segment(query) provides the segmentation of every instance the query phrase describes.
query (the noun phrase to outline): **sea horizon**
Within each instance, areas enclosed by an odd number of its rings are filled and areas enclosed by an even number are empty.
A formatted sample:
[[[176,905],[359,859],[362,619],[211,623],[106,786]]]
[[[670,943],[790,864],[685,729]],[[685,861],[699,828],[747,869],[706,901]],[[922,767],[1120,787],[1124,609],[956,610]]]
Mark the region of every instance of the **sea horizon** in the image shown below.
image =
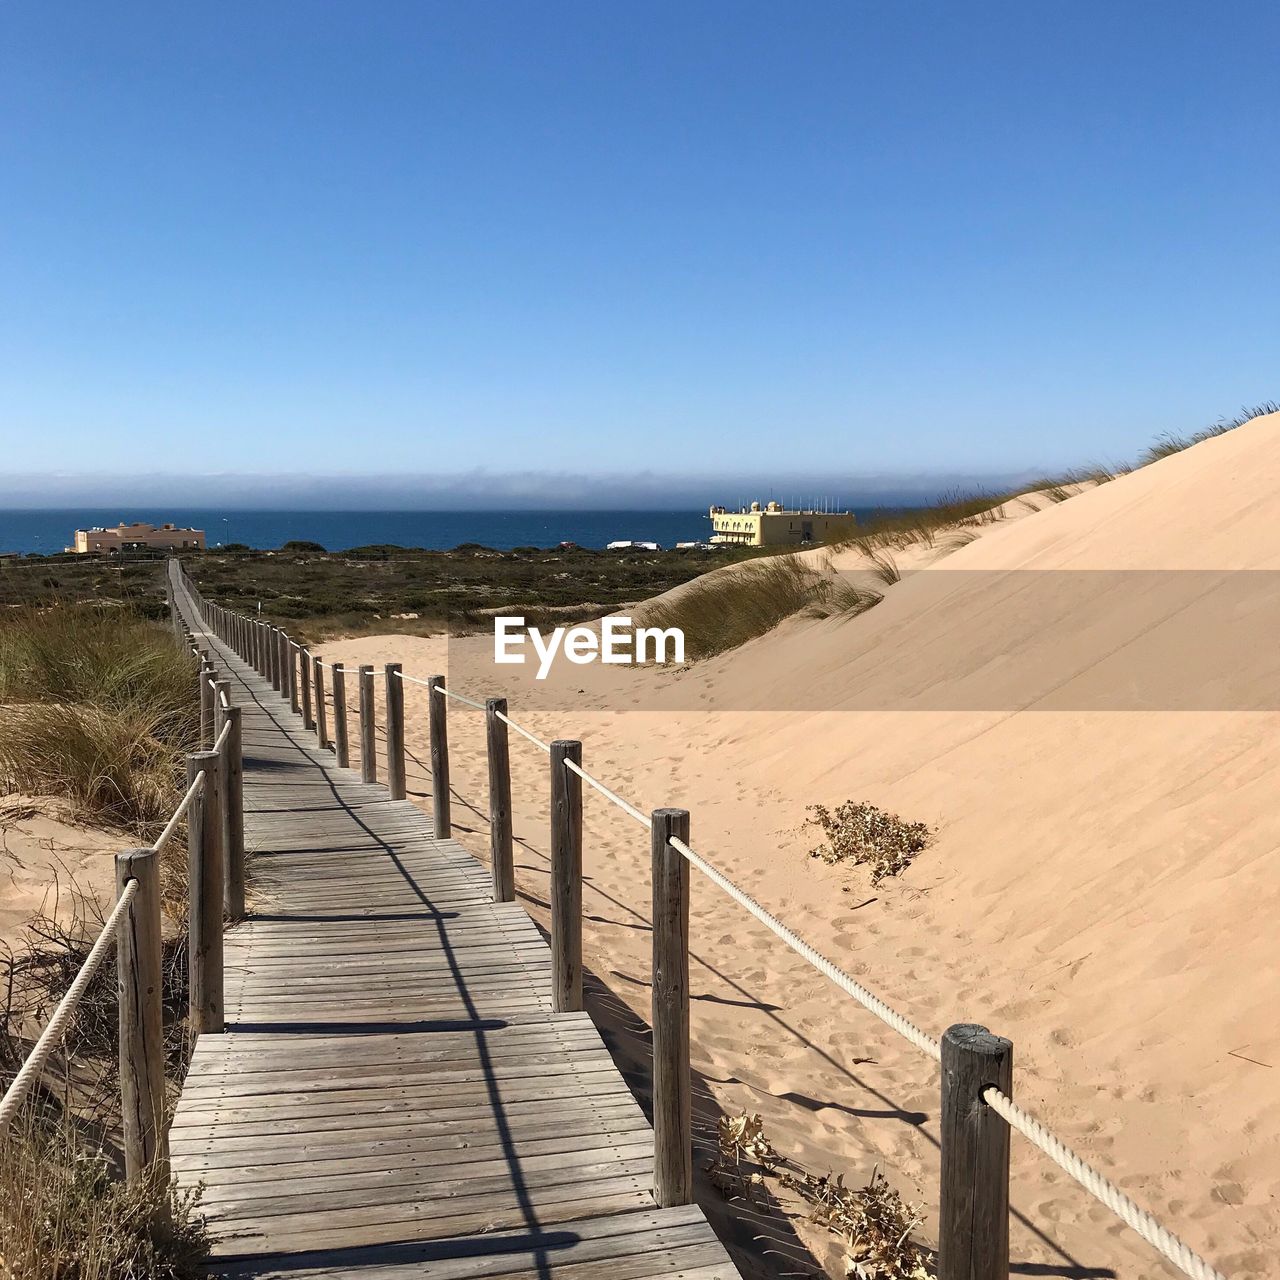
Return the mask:
[[[575,510],[429,511],[194,508],[186,507],[153,508],[129,505],[109,508],[61,507],[0,510],[0,554],[58,554],[73,543],[75,529],[113,526],[121,522],[171,523],[204,530],[209,550],[240,543],[256,550],[274,550],[291,541],[316,542],[330,552],[380,544],[443,552],[465,544],[478,544],[501,551],[523,546],[550,547],[569,541],[586,548],[601,549],[614,540],[652,541],[667,549],[679,542],[706,541],[711,533],[707,510]],[[851,508],[861,520],[887,507],[870,504]]]

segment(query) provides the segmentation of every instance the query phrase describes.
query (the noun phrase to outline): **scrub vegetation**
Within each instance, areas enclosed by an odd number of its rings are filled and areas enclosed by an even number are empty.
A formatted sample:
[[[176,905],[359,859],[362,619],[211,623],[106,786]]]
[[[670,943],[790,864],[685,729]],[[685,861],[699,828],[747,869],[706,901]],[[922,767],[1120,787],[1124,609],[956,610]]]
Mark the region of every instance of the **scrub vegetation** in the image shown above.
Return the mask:
[[[143,840],[157,834],[179,800],[183,752],[194,749],[198,723],[193,660],[177,645],[169,629],[127,610],[89,604],[17,609],[0,615],[0,790],[57,796],[66,801],[78,819],[125,830]]]
[[[182,754],[194,746],[198,718],[195,667],[168,629],[127,608],[91,604],[21,607],[0,615],[0,788],[60,800],[77,822],[122,832],[121,847],[154,839],[181,797]],[[195,1198],[158,1177],[127,1187],[120,1177],[116,976],[109,959],[92,979],[53,1057],[0,1143],[0,1272],[14,1280],[181,1280],[198,1275],[206,1241]],[[8,1085],[79,971],[104,922],[101,907],[69,887],[53,885],[44,909],[29,921],[15,945],[0,948],[4,1008],[0,1024],[0,1089]],[[161,880],[170,927],[164,933],[164,985],[168,1068],[176,1081],[185,1061],[186,947],[182,926],[186,910],[182,842],[171,842]]]

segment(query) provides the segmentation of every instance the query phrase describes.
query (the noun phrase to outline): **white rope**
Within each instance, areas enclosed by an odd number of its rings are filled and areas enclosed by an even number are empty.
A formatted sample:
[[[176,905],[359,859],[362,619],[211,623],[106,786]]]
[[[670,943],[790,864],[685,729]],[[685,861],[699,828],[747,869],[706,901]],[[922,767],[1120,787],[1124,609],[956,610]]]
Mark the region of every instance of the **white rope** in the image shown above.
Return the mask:
[[[480,711],[486,711],[487,709],[484,703],[472,699],[451,690],[442,685],[435,686],[436,690],[445,696],[452,698]]]
[[[564,763],[567,768],[576,774],[584,781],[647,828],[652,829],[652,818],[619,796],[584,770],[572,760],[565,759]]]
[[[402,681],[412,683],[423,687],[430,688],[434,687],[429,680],[424,680],[420,678],[408,675],[401,671],[397,673]]]
[[[78,974],[61,1000],[23,1065],[14,1078],[0,1103],[0,1135],[6,1132],[18,1108],[46,1064],[53,1049],[59,1041],[82,996],[111,946],[119,921],[137,893],[137,879],[130,879],[126,884]]]
[[[226,690],[223,689],[218,691],[221,706],[225,709],[230,709],[232,704],[229,696]]]
[[[550,755],[550,745],[537,737],[503,713],[498,712],[497,717],[544,752]]]
[[[994,1086],[989,1085],[981,1092],[985,1102],[1012,1127],[1021,1133],[1139,1235],[1193,1280],[1227,1280],[1223,1275],[1077,1155],[1035,1119]]]
[[[224,724],[222,729],[213,744],[211,750],[215,752],[220,752],[229,734],[231,726],[230,720],[227,720]]]
[[[941,1059],[940,1044],[848,975],[797,935],[682,841],[672,836],[669,843],[689,861],[790,947],[890,1027],[937,1062]]]
[[[180,822],[189,809],[191,804],[203,787],[205,780],[205,771],[201,770],[197,774],[162,833],[151,847],[157,854],[163,850],[175,833]]]

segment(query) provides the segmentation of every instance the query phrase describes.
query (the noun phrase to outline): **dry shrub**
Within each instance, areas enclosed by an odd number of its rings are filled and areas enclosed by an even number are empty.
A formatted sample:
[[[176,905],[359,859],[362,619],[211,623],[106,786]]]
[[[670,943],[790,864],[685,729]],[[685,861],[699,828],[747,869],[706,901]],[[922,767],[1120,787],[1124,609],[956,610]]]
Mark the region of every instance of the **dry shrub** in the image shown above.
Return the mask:
[[[812,815],[804,825],[820,827],[826,837],[825,843],[811,850],[811,855],[831,864],[847,861],[870,867],[873,886],[887,877],[901,873],[927,845],[932,833],[925,823],[910,822],[867,803],[846,800],[833,811],[821,804],[809,805],[806,811]]]
[[[928,1251],[911,1238],[923,1220],[919,1206],[906,1203],[877,1169],[860,1189],[845,1186],[843,1176],[818,1176],[779,1154],[765,1135],[760,1116],[744,1113],[738,1117],[724,1117],[719,1121],[718,1150],[707,1171],[726,1198],[746,1200],[756,1211],[764,1207],[764,1192],[774,1188],[795,1194],[807,1205],[810,1219],[839,1239],[845,1248],[845,1275],[858,1280],[936,1280]]]
[[[0,1143],[0,1257],[6,1278],[14,1280],[192,1280],[202,1274],[201,1264],[208,1247],[207,1233],[198,1212],[199,1191],[181,1191],[158,1173],[131,1186],[118,1179],[107,1156],[66,1121],[30,1119],[19,1122]]]
[[[68,888],[56,883],[40,911],[27,922],[15,949],[0,944],[0,990],[5,1001],[0,1030],[0,1080],[6,1081],[14,1075],[29,1050],[29,1031],[44,1026],[80,972],[105,922],[101,908],[72,883]],[[114,951],[103,963],[80,998],[75,1015],[64,1033],[55,1062],[76,1064],[74,1088],[76,1115],[112,1127],[118,1107],[118,1011]],[[189,1042],[183,1021],[188,1003],[188,959],[185,933],[165,931],[162,946],[162,998],[168,1075],[179,1080],[185,1072]],[[90,1079],[101,1089],[90,1096],[84,1091]]]
[[[111,1138],[119,1129],[118,1026],[115,958],[105,962],[87,988],[54,1055],[0,1145],[0,1274],[8,1280],[167,1280],[197,1276],[207,1242],[195,1195],[179,1193],[158,1176],[131,1189],[119,1181],[119,1162]],[[35,1028],[43,1027],[79,971],[102,926],[102,912],[72,888],[70,910],[59,910],[59,895],[28,923],[18,947],[0,957],[0,980],[4,993],[4,1020],[0,1027],[0,1087],[7,1086],[30,1050]],[[183,1073],[188,1043],[183,1017],[188,999],[185,937],[165,940],[163,986],[168,1077],[176,1081]]]

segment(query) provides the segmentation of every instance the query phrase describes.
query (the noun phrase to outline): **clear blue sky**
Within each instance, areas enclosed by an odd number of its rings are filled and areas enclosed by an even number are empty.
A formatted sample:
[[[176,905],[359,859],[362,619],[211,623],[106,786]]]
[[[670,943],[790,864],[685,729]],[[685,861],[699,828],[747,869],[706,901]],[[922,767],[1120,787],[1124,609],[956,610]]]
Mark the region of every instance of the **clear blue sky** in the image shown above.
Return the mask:
[[[0,11],[0,416],[5,471],[342,471],[803,472],[1003,471],[1129,456],[1160,429],[1193,429],[1247,401],[1278,396],[1280,10],[1272,3],[703,3],[389,3],[20,3]]]

